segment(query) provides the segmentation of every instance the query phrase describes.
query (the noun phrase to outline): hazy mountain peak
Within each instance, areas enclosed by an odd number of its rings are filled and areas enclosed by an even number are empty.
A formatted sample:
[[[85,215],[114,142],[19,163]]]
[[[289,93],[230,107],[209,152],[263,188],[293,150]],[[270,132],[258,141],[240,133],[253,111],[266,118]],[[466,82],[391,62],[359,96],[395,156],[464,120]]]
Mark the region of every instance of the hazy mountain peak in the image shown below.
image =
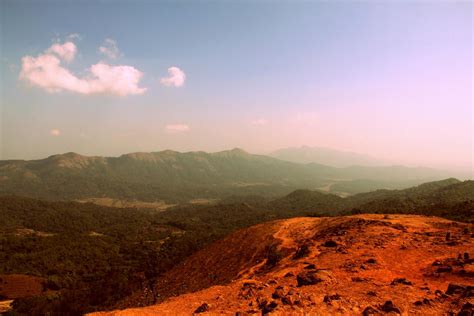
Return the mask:
[[[68,152],[66,153],[53,155],[48,157],[48,159],[59,159],[63,158],[70,159],[76,159],[83,158],[87,157],[74,152]]]
[[[232,148],[234,149],[222,151],[215,153],[215,155],[224,156],[248,156],[252,155],[242,149],[238,148]]]
[[[384,165],[383,161],[368,155],[322,147],[300,146],[302,147],[293,147],[280,149],[268,154],[271,156],[283,160],[301,163],[316,163],[336,167],[345,167],[357,165],[364,166],[377,166]]]

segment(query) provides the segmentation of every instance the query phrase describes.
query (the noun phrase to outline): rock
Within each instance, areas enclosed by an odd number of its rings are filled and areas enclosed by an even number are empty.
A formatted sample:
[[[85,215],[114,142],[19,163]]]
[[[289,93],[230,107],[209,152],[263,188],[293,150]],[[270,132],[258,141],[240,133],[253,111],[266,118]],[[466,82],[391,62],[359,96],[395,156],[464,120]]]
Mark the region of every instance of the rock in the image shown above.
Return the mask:
[[[278,306],[277,302],[273,301],[268,304],[266,304],[261,308],[262,312],[262,315],[265,315],[273,311]]]
[[[448,297],[448,296],[441,291],[439,290],[435,290],[435,295],[439,298],[440,298],[444,299]]]
[[[380,313],[378,310],[371,306],[367,306],[369,307],[366,307],[362,313],[363,316],[368,316],[381,314]]]
[[[257,285],[256,281],[250,280],[243,282],[242,287],[242,289],[247,288],[256,288],[257,286]]]
[[[332,302],[330,301],[340,300],[341,298],[341,296],[340,295],[336,293],[337,294],[329,295],[325,295],[324,300],[323,298],[323,302],[328,303]]]
[[[470,257],[468,252],[465,252],[463,256],[464,258],[464,260],[469,260]]]
[[[411,285],[409,286],[413,285],[412,282],[404,278],[395,278],[391,283],[391,285],[396,285],[398,284]]]
[[[439,266],[436,271],[438,273],[443,273],[452,272],[453,270],[454,269],[450,266]]]
[[[381,307],[381,310],[387,313],[391,312],[395,312],[396,313],[401,314],[401,313],[400,309],[396,306],[394,304],[391,300],[387,300]]]
[[[419,300],[415,302],[414,303],[415,306],[420,306],[424,304],[426,305],[430,305],[431,304],[431,300],[426,298],[425,297],[422,301],[420,300]]]
[[[286,305],[290,305],[290,306],[294,304],[293,299],[290,295],[286,295],[281,298],[282,303]]]
[[[308,264],[308,265],[303,268],[305,269],[316,269],[316,266],[313,264]]]
[[[290,272],[286,273],[284,276],[285,278],[289,277],[293,277],[294,275],[294,273]]]
[[[445,293],[448,295],[459,294],[460,294],[464,297],[473,297],[474,295],[474,286],[449,283],[448,288]]]
[[[272,294],[272,298],[274,299],[278,299],[284,296],[284,292],[282,288],[278,289],[276,289]]]
[[[474,305],[468,302],[464,304],[461,309],[457,315],[460,316],[470,316],[474,315]]]
[[[315,271],[306,271],[299,273],[297,276],[297,281],[298,287],[309,285],[313,285],[319,283],[323,281],[317,274]]]
[[[305,244],[298,248],[293,258],[295,259],[299,259],[308,256],[310,252],[309,247],[307,244]]]
[[[300,300],[295,300],[294,304],[300,307],[304,307],[304,305],[302,301]]]
[[[324,242],[323,246],[326,247],[337,247],[338,244],[334,241],[332,240],[328,240]]]
[[[451,236],[450,232],[447,232],[445,237],[446,241],[449,241]]]
[[[375,264],[376,263],[376,259],[372,258],[371,258],[367,260],[366,263],[371,264]]]
[[[209,305],[206,303],[204,303],[200,305],[194,312],[196,314],[205,312],[209,310]]]
[[[373,297],[377,296],[376,292],[374,291],[368,291],[367,294],[369,296],[375,296]]]
[[[366,278],[358,277],[353,277],[351,278],[352,282],[365,282],[370,281]]]

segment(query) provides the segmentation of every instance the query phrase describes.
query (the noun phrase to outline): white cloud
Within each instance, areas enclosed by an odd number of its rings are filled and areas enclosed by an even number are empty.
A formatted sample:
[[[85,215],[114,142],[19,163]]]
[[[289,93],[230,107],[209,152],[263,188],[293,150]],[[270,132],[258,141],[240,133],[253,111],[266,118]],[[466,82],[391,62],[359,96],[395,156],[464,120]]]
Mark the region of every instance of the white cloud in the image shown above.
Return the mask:
[[[50,131],[50,135],[53,136],[59,136],[61,135],[61,131],[58,129],[51,129]]]
[[[114,39],[106,38],[104,42],[99,48],[99,52],[112,59],[116,59],[121,56],[121,53],[118,48],[117,43]]]
[[[190,127],[186,124],[169,124],[165,126],[166,131],[168,132],[175,133],[182,132],[186,132],[190,130]]]
[[[81,40],[82,38],[80,34],[76,33],[72,33],[66,36],[66,40],[71,41],[77,40]]]
[[[75,44],[73,42],[69,41],[62,44],[57,43],[52,45],[46,52],[46,53],[51,54],[55,54],[61,59],[69,63],[70,62],[74,59],[77,52],[77,48]]]
[[[168,72],[169,76],[161,78],[160,82],[164,85],[170,87],[170,86],[179,87],[183,86],[186,79],[186,74],[179,68],[174,66],[169,68],[168,67]]]
[[[253,120],[251,123],[252,125],[257,126],[263,126],[267,125],[268,121],[265,119],[261,118],[259,119]]]
[[[61,60],[68,62],[73,60],[77,50],[75,44],[71,42],[67,42],[64,44],[54,44],[42,54],[35,57],[25,55],[22,59],[22,68],[19,78],[41,88],[51,93],[55,92],[66,91],[89,95],[90,94],[109,94],[122,96],[140,94],[144,93],[147,90],[138,86],[143,74],[143,73],[131,66],[124,65],[114,66],[100,62],[89,67],[87,74],[82,78],[78,77],[61,65]]]

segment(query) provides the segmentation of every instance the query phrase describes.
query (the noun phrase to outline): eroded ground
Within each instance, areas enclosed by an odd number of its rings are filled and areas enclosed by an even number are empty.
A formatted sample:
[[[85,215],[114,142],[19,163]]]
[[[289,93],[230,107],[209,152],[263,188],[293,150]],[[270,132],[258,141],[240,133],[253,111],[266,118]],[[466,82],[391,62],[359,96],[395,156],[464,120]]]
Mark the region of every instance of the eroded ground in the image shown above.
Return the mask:
[[[474,235],[473,226],[432,217],[392,215],[360,215],[347,217],[321,218],[297,218],[268,223],[241,230],[197,253],[162,277],[157,284],[157,288],[135,295],[127,304],[148,304],[152,292],[164,301],[158,305],[108,312],[112,315],[189,315],[195,313],[241,315],[260,314],[293,315],[377,315],[381,314],[422,315],[471,315],[474,302]]]

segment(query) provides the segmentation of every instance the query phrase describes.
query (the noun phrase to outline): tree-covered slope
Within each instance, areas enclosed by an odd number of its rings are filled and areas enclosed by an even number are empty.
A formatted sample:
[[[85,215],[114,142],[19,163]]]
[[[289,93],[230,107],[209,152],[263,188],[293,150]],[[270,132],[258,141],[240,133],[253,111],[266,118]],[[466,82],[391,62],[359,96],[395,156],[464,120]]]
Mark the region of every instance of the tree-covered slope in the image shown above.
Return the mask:
[[[260,155],[253,155],[239,149],[215,153],[195,152],[180,153],[170,150],[151,153],[135,153],[123,155],[119,157],[88,157],[73,153],[52,156],[45,159],[26,161],[16,160],[0,161],[0,194],[14,194],[39,198],[58,199],[65,200],[104,197],[132,200],[152,201],[163,200],[174,202],[188,201],[195,198],[224,198],[234,194],[259,195],[270,197],[282,196],[298,189],[316,189],[343,180],[366,179],[376,181],[395,182],[400,186],[408,186],[432,179],[440,179],[441,174],[435,170],[419,168],[393,167],[379,167],[375,168],[363,167],[335,168],[313,163],[307,164],[294,163]],[[356,188],[352,188],[352,192],[362,192]]]

